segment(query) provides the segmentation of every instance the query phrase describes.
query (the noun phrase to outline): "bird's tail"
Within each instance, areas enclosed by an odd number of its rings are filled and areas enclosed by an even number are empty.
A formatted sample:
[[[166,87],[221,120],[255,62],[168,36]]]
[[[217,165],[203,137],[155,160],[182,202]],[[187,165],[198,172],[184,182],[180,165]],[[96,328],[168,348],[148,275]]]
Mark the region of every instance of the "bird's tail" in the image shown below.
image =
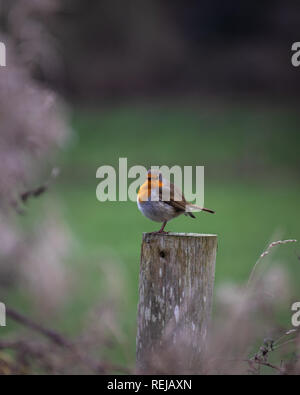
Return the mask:
[[[208,212],[214,214],[215,212],[215,211],[205,208],[203,208],[199,206],[193,204],[189,204],[188,207],[189,210],[187,211],[203,211]]]

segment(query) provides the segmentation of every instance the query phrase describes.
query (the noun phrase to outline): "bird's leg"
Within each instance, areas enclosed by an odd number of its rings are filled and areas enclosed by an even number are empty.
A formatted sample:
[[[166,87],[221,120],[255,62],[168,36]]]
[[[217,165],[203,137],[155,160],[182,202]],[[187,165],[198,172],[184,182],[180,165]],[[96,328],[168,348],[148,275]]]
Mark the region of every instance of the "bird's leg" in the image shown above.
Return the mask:
[[[156,234],[166,234],[169,232],[165,232],[164,229],[167,223],[167,221],[164,221],[159,231],[153,232],[151,233]]]
[[[165,232],[164,231],[164,229],[167,223],[167,221],[164,221],[162,225],[162,226],[158,232],[161,233]]]

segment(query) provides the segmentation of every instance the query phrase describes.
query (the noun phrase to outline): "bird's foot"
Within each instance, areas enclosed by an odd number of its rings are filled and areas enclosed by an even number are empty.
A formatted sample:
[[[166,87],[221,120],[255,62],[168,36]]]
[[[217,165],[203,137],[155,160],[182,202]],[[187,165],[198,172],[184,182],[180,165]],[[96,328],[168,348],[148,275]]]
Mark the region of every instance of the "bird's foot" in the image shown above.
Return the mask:
[[[160,229],[158,230],[160,231],[152,232],[152,234],[168,234],[168,232],[164,231],[164,229],[167,223],[167,221],[164,221]]]
[[[156,231],[150,233],[153,235],[162,234],[167,234],[170,232],[166,231],[158,230],[160,231]]]

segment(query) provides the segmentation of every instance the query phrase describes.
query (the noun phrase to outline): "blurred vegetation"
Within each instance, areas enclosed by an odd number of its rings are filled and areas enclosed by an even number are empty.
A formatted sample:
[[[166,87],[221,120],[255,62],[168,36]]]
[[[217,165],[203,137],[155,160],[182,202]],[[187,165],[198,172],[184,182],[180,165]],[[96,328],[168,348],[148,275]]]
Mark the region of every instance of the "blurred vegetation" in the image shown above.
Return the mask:
[[[252,2],[192,1],[188,8],[178,1],[124,2],[117,0],[91,0],[88,6],[80,0],[62,1],[0,0],[0,21],[1,39],[7,44],[9,67],[0,70],[1,132],[0,233],[1,239],[0,300],[48,326],[89,340],[92,354],[132,367],[135,359],[135,339],[140,245],[142,232],[157,230],[159,226],[141,215],[134,202],[98,202],[96,198],[96,169],[102,165],[118,166],[119,157],[128,157],[128,165],[205,165],[205,205],[217,211],[215,216],[198,213],[196,221],[182,216],[167,224],[167,230],[184,232],[217,233],[219,237],[216,277],[217,289],[227,282],[240,283],[245,281],[257,259],[268,243],[283,238],[299,238],[299,169],[299,71],[290,65],[290,47],[297,37],[300,5],[295,2],[264,1],[255,6]],[[295,244],[284,246],[274,254],[274,263],[283,266],[291,276],[292,292],[299,296],[300,247]],[[49,170],[61,168],[61,174],[38,199],[31,198],[22,206],[22,193],[37,188],[49,179]],[[55,92],[61,93],[71,109],[73,133],[69,130],[67,119]],[[1,328],[1,333],[10,337],[24,332],[10,319],[8,328]],[[277,318],[284,328],[290,325],[289,304]],[[58,371],[69,365],[62,355]],[[6,354],[0,358],[5,367],[11,356]],[[59,156],[53,156],[53,147],[61,149]],[[26,212],[23,216],[16,215],[15,209]],[[55,357],[60,353],[53,351],[45,354]]]
[[[186,108],[176,104],[162,105],[144,105],[97,110],[74,111],[73,124],[75,135],[61,160],[62,173],[46,198],[30,202],[27,221],[34,227],[42,218],[47,200],[54,197],[59,201],[63,216],[73,233],[74,243],[69,263],[77,278],[76,288],[69,295],[58,326],[72,333],[77,333],[94,303],[115,295],[118,305],[118,314],[128,350],[128,355],[124,356],[124,345],[115,345],[109,356],[119,362],[134,363],[139,260],[141,233],[156,230],[158,224],[152,222],[142,216],[134,202],[98,202],[95,193],[98,181],[95,176],[96,169],[103,164],[110,164],[117,167],[119,157],[128,157],[128,166],[136,164],[205,165],[205,205],[216,210],[216,216],[197,214],[197,220],[181,217],[167,224],[168,230],[184,232],[217,233],[219,237],[216,278],[217,286],[227,281],[236,282],[246,281],[256,260],[268,242],[280,238],[299,238],[299,193],[298,170],[299,162],[296,152],[299,136],[297,132],[297,113],[291,110],[276,111],[248,106],[233,105],[210,109],[196,103]],[[300,274],[299,256],[300,248],[293,245],[283,247],[276,254],[276,262],[282,263],[294,278],[294,287],[298,288],[297,278]],[[24,295],[18,291],[22,300]]]
[[[0,0],[0,9],[6,17],[0,16],[0,29],[5,32],[13,29],[19,44],[19,49],[27,64],[34,72],[35,77],[62,93],[70,100],[84,103],[97,101],[117,103],[120,98],[139,97],[152,97],[188,94],[199,95],[219,95],[229,97],[234,95],[275,97],[280,101],[299,97],[299,71],[291,66],[291,45],[298,39],[300,3],[290,0],[263,0],[256,4],[249,0],[224,2],[220,0],[190,1],[186,8],[180,0],[161,1],[117,0],[90,0],[88,4],[80,0],[47,0],[37,5],[34,1]],[[31,41],[37,35],[42,42],[48,41],[46,46],[38,48]],[[27,18],[28,26],[24,30],[22,17]],[[22,15],[22,7],[27,12]]]

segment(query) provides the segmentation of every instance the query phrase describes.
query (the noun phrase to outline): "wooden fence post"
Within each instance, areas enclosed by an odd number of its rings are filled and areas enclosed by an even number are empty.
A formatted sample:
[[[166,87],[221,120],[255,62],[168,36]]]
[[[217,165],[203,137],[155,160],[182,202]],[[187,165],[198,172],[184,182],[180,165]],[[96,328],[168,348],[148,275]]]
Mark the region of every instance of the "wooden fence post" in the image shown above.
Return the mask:
[[[205,344],[205,340],[210,320],[214,280],[217,243],[217,235],[175,233],[163,234],[144,233],[142,242],[139,285],[139,294],[137,340],[137,373],[192,373],[197,370],[197,361],[201,360]]]

